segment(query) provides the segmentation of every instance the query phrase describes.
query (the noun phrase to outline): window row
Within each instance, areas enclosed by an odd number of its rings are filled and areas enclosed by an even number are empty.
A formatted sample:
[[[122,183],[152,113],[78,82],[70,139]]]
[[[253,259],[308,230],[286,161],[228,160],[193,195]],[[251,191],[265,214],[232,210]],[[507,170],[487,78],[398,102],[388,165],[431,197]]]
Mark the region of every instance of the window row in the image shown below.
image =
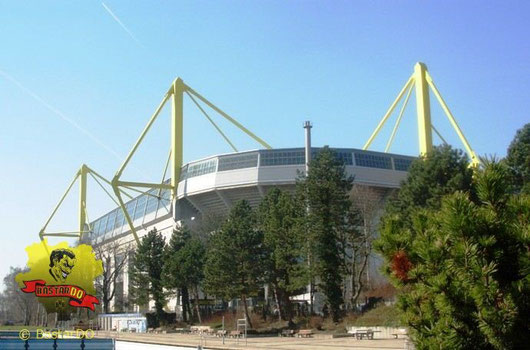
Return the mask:
[[[223,171],[253,167],[257,167],[258,157],[258,152],[252,152],[254,153],[249,153],[238,155],[223,156],[219,158],[218,171]]]
[[[394,157],[394,166],[395,170],[402,171],[408,171],[409,168],[413,160],[411,159],[398,158]]]
[[[217,159],[213,159],[205,161],[198,163],[193,164],[189,164],[181,169],[181,174],[180,179],[181,181],[185,179],[206,174],[215,172],[217,165]]]
[[[154,217],[160,217],[170,212],[170,191],[166,189],[162,190],[157,189],[153,189],[147,192],[152,195],[142,195],[125,204],[126,209],[133,222],[142,218],[149,214],[156,212]],[[91,223],[93,237],[103,237],[107,239],[128,230],[126,219],[121,208],[117,208],[95,221]],[[154,197],[159,196],[160,198]]]
[[[355,152],[355,162],[357,166],[370,167],[375,168],[388,169],[392,169],[391,158],[390,156],[379,155],[364,153],[359,153]]]
[[[304,148],[300,150],[269,150],[261,152],[260,161],[260,166],[290,165],[305,164],[305,153]]]

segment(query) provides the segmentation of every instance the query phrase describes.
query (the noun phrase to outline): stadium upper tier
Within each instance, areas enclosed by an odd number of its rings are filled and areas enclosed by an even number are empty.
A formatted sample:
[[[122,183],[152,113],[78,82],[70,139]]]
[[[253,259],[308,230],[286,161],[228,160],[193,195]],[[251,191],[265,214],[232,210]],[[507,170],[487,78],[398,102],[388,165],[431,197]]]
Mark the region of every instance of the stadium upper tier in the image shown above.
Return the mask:
[[[126,203],[126,207],[135,227],[141,228],[169,218],[172,212],[175,221],[190,219],[206,213],[226,213],[233,203],[243,199],[248,200],[253,207],[257,206],[269,188],[275,186],[292,190],[297,179],[305,169],[305,148],[258,150],[218,155],[185,164],[182,168],[174,210],[171,210],[170,191],[154,189],[147,191],[159,197],[141,195]],[[344,163],[348,174],[354,176],[355,183],[381,188],[397,188],[406,176],[408,168],[415,157],[354,149],[331,148]],[[121,209],[117,208],[92,222],[90,238],[95,244],[130,232]],[[312,158],[316,157],[321,148],[311,148]]]

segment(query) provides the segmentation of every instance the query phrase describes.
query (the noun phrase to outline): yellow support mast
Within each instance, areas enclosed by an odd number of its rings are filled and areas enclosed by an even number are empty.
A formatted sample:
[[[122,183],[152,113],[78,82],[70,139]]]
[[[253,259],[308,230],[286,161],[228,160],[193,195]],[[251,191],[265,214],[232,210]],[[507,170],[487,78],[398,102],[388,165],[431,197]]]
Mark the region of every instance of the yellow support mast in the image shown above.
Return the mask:
[[[110,182],[88,166],[84,164],[82,164],[64,193],[50,215],[39,233],[40,240],[43,240],[45,236],[82,238],[84,234],[91,232],[91,229],[87,212],[87,192],[88,176],[91,176],[110,198],[118,205],[118,203],[104,187],[100,181],[102,181],[108,185],[112,185]],[[76,231],[47,232],[46,229],[71,190],[76,181],[79,181],[78,208],[78,226]],[[133,198],[125,192],[121,192],[130,198]]]
[[[195,99],[195,97],[212,109],[268,150],[271,146],[253,133],[183,82],[182,78],[176,78],[164,96],[160,104],[148,122],[141,134],[114,177],[111,182],[114,193],[116,197],[133,236],[138,244],[139,238],[131,218],[125,207],[125,204],[121,196],[121,187],[134,190],[134,187],[141,187],[160,190],[165,189],[171,190],[172,209],[176,200],[179,180],[183,163],[183,121],[184,117],[183,106],[184,94],[187,94],[208,120],[235,151],[238,151],[233,144],[214,121],[208,115]],[[125,169],[168,100],[171,100],[171,135],[169,157],[170,162],[167,163],[164,172],[164,178],[168,164],[171,164],[171,180],[170,184],[160,183],[148,183],[140,182],[122,181],[121,177]],[[147,192],[141,192],[148,195],[153,195]],[[158,199],[160,195],[160,191],[158,191]]]
[[[86,205],[87,189],[87,176],[88,168],[84,163],[79,170],[79,225],[80,239],[83,232],[85,232],[85,227],[87,223]]]
[[[429,89],[433,92],[458,136],[463,144],[467,153],[470,158],[470,166],[476,166],[480,163],[476,154],[471,147],[435,85],[424,63],[419,62],[414,66],[414,71],[373,132],[363,147],[364,150],[368,149],[404,95],[408,88],[409,92],[401,109],[400,113],[384,152],[389,150],[394,138],[404,110],[408,102],[408,99],[413,87],[415,87],[417,121],[418,129],[419,154],[423,156],[432,151],[433,144],[432,139],[432,131],[434,130],[445,143],[443,138],[434,127],[431,120],[430,96]]]
[[[425,64],[418,62],[414,68],[414,77],[416,96],[417,122],[419,143],[419,150],[421,155],[425,155],[432,151],[432,138],[431,117],[429,87],[426,81],[426,72],[427,70]]]
[[[172,198],[176,198],[178,183],[180,178],[181,168],[183,164],[183,99],[185,90],[185,86],[183,80],[179,78],[173,82],[172,106],[171,113],[172,116],[171,121],[171,192]]]

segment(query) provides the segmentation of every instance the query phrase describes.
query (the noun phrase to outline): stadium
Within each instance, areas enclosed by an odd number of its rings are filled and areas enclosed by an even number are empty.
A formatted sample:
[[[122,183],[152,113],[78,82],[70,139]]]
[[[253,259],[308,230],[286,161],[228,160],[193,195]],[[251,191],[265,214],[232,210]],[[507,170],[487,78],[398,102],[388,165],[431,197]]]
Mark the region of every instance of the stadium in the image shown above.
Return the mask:
[[[175,227],[184,224],[192,229],[200,225],[209,217],[224,217],[236,202],[246,199],[254,209],[270,189],[276,187],[292,192],[299,177],[306,172],[310,162],[323,149],[311,146],[311,125],[309,121],[303,125],[305,132],[305,141],[292,148],[272,149],[268,144],[187,85],[179,78],[174,81],[120,168],[112,180],[107,180],[86,166],[82,166],[65,194],[40,232],[41,239],[46,236],[76,237],[97,247],[117,246],[131,248],[146,234],[155,228],[168,240]],[[478,160],[432,80],[424,64],[417,63],[411,76],[403,87],[362,149],[329,147],[345,166],[346,173],[354,178],[354,184],[370,189],[370,195],[382,204],[407,176],[408,168],[415,157],[367,150],[398,104],[402,102],[399,114],[387,146],[387,150],[392,142],[411,93],[415,91],[418,130],[419,154],[426,154],[433,148],[432,135],[433,131],[443,140],[431,122],[430,91],[434,94],[463,144],[473,165],[477,164]],[[171,101],[171,146],[162,183],[146,183],[120,180],[122,174],[163,107]],[[235,149],[232,153],[213,155],[206,158],[183,164],[183,99],[185,95],[189,97],[221,135]],[[73,233],[51,233],[46,231],[46,227],[77,178],[80,182],[79,205],[79,230]],[[116,200],[117,208],[90,222],[86,214],[86,183],[88,175],[102,180],[112,187]],[[198,101],[219,114],[261,145],[260,150],[238,151]],[[128,270],[126,265],[115,281],[115,296],[111,304],[114,312],[147,312],[150,308],[141,308],[128,302]],[[378,257],[373,254],[366,273],[377,275]],[[167,305],[168,311],[179,313],[179,301],[174,299]],[[134,189],[141,194],[136,197],[126,194],[126,190]],[[114,251],[114,255],[127,256],[123,250]],[[307,301],[307,295],[301,295],[299,300]],[[318,311],[318,297],[313,308]],[[128,200],[123,200],[123,195],[129,196]],[[299,139],[303,141],[301,129]],[[164,175],[169,171],[169,179]],[[267,287],[264,292],[267,299]]]
[[[182,169],[177,200],[172,205],[169,190],[162,190],[160,200],[153,196],[141,195],[129,201],[125,205],[140,238],[154,228],[161,232],[168,240],[175,225],[184,223],[189,227],[200,225],[202,217],[208,215],[220,217],[227,213],[233,204],[240,200],[246,200],[255,208],[270,188],[276,187],[290,191],[294,191],[296,180],[305,170],[305,158],[306,148],[297,148],[251,151],[218,155],[188,163]],[[413,158],[406,156],[352,149],[331,149],[343,160],[348,175],[354,176],[354,183],[375,189],[372,193],[378,194],[382,201],[395,189],[406,176],[406,171]],[[117,240],[123,245],[134,244],[132,233],[126,222],[121,208],[117,208],[92,222],[93,231],[89,236],[94,246]],[[121,309],[127,304],[128,276],[125,268],[119,279],[114,304],[119,304]],[[369,273],[377,275],[378,262],[371,259],[369,266]],[[311,152],[314,157],[320,149],[311,147]],[[169,306],[173,311],[178,301],[173,300]],[[154,194],[159,190],[149,190]]]
[[[305,170],[305,158],[306,148],[268,149],[218,155],[191,162],[183,166],[179,183],[177,199],[172,206],[169,190],[162,190],[160,200],[153,196],[141,195],[124,204],[140,237],[154,227],[161,231],[172,228],[175,223],[184,222],[188,224],[192,221],[200,220],[202,214],[227,214],[234,202],[245,199],[255,208],[270,188],[277,187],[292,191],[297,179]],[[354,183],[376,188],[384,198],[392,190],[398,188],[401,181],[405,178],[408,167],[414,157],[353,149],[331,149],[344,162],[348,175],[354,176]],[[119,207],[90,223],[94,231],[89,236],[95,245],[110,240],[130,236],[131,232]],[[310,148],[313,157],[319,152],[319,148]],[[153,189],[149,192],[154,194],[159,190]]]

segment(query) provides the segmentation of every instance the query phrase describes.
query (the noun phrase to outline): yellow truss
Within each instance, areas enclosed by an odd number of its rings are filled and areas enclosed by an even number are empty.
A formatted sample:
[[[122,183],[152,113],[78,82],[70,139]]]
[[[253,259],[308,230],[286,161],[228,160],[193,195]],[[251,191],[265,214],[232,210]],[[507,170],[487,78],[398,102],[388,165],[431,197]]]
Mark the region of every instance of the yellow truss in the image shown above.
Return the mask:
[[[176,199],[178,185],[183,159],[183,103],[184,93],[188,96],[234,151],[238,151],[234,145],[196,100],[197,98],[252,138],[264,147],[270,150],[271,146],[183,82],[179,77],[173,83],[145,127],[138,139],[111,181],[108,180],[87,166],[83,164],[76,174],[39,233],[41,241],[45,236],[66,237],[77,237],[81,239],[83,234],[91,232],[87,211],[87,177],[91,176],[123,212],[129,227],[136,241],[140,242],[129,214],[125,207],[122,195],[132,198],[125,190],[131,190],[160,199],[161,190],[166,189],[171,190],[172,203]],[[167,101],[171,99],[172,103],[171,110],[171,145],[169,153],[161,183],[150,183],[120,180],[123,172]],[[79,181],[78,231],[49,232],[45,230],[77,180]],[[171,184],[163,183],[169,166],[171,164]],[[100,180],[112,187],[116,199],[105,189]],[[159,189],[157,195],[144,191],[138,190],[137,188]]]
[[[448,107],[434,83],[424,63],[418,62],[414,68],[414,72],[408,80],[377,126],[364,146],[364,150],[368,149],[404,95],[406,91],[408,91],[405,99],[385,149],[387,153],[393,141],[401,120],[413,88],[415,87],[419,148],[421,155],[427,155],[432,149],[432,129],[445,142],[443,138],[433,125],[431,119],[429,88],[431,89],[441,106],[455,131],[463,144],[468,155],[471,161],[471,166],[475,166],[479,164],[479,159],[469,144]]]
[[[121,194],[123,192],[121,188],[126,188],[135,191],[134,187],[140,187],[152,189],[159,189],[158,198],[162,189],[170,189],[172,204],[176,198],[181,169],[183,162],[183,104],[184,94],[186,94],[227,142],[233,150],[237,152],[237,149],[220,128],[199,104],[195,98],[197,98],[241,130],[264,147],[270,150],[271,146],[246,128],[190,87],[184,83],[182,79],[177,78],[166,93],[162,100],[119,169],[116,173],[111,182],[112,187],[118,201],[119,206],[122,210],[131,231],[136,241],[139,242],[139,238],[137,234],[130,216],[126,209]],[[168,158],[161,183],[151,183],[122,181],[121,176],[146,135],[157,118],[160,112],[168,100],[171,100],[171,144]],[[167,184],[163,183],[169,164],[171,171],[171,183]],[[153,195],[147,192],[141,192],[149,195]]]
[[[77,237],[81,239],[84,233],[91,232],[86,206],[87,176],[91,176],[105,192],[121,209],[135,240],[139,243],[139,238],[123,201],[122,194],[132,199],[125,189],[160,198],[160,194],[163,189],[171,189],[171,199],[173,203],[176,199],[178,186],[183,159],[183,105],[184,93],[188,96],[234,151],[238,151],[234,145],[196,100],[198,99],[260,144],[268,150],[271,146],[183,82],[181,78],[177,78],[170,87],[122,164],[111,181],[109,181],[84,164],[80,168],[43,227],[39,233],[41,240],[46,236],[71,237]],[[473,165],[477,165],[479,161],[435,85],[424,63],[417,63],[413,73],[399,93],[362,149],[367,149],[371,144],[406,92],[406,97],[385,149],[385,153],[390,149],[412,91],[415,86],[416,97],[420,154],[428,154],[432,149],[432,129],[445,143],[445,141],[431,123],[429,87],[433,92],[465,147]],[[168,100],[171,100],[171,144],[161,183],[150,183],[121,180],[121,176],[135,153]],[[79,178],[79,225],[77,231],[59,232],[46,232],[47,227],[74,184]],[[112,187],[116,199],[106,190],[99,180],[103,181]],[[169,165],[171,170],[171,183],[167,185],[164,181]],[[159,189],[158,195],[136,188]]]
[[[89,220],[87,210],[87,184],[88,176],[92,177],[96,182],[113,201],[118,205],[120,205],[100,182],[101,181],[111,186],[111,182],[106,179],[88,166],[83,164],[77,172],[61,198],[44,225],[40,231],[39,236],[42,242],[45,236],[66,237],[76,237],[80,239],[82,238],[83,234],[91,232],[92,229]],[[75,183],[75,182],[79,180],[78,216],[78,231],[47,232],[46,229],[49,224]],[[121,191],[125,195],[132,199],[130,195],[125,192]]]

